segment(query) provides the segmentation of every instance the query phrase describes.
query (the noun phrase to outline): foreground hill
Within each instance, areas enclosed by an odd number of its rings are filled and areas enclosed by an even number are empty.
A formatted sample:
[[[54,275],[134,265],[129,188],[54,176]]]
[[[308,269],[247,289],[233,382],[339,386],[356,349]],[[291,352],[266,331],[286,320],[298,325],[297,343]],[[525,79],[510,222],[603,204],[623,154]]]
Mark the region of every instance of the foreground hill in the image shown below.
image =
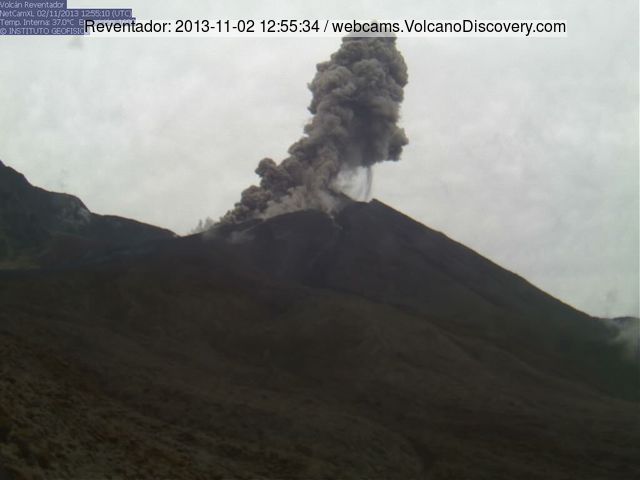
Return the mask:
[[[638,369],[613,342],[617,330],[566,305],[467,248],[375,201],[349,205],[334,219],[314,211],[292,213],[263,221],[221,226],[202,235],[123,244],[50,260],[46,269],[0,271],[0,477],[10,478],[359,479],[631,479],[640,475],[640,445]]]

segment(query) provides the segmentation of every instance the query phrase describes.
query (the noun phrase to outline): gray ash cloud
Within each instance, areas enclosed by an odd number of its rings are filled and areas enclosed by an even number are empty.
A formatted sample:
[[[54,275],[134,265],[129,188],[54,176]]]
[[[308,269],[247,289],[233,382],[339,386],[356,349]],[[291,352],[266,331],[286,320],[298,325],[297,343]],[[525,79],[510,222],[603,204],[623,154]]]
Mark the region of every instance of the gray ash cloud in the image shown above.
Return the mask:
[[[236,222],[254,218],[263,218],[291,211],[306,209],[318,209],[331,213],[340,208],[346,198],[336,181],[339,175],[363,169],[368,170],[376,163],[387,160],[399,160],[403,148],[408,142],[404,130],[398,126],[400,107],[403,97],[403,89],[408,79],[406,64],[396,45],[395,37],[345,37],[339,50],[332,55],[329,61],[317,64],[317,72],[309,87],[313,95],[309,109],[313,116],[304,129],[305,135],[288,149],[289,156],[279,164],[268,158],[261,160],[256,170],[261,179],[259,186],[252,186],[243,191],[240,202],[222,218],[222,222]],[[365,177],[370,181],[370,171]]]

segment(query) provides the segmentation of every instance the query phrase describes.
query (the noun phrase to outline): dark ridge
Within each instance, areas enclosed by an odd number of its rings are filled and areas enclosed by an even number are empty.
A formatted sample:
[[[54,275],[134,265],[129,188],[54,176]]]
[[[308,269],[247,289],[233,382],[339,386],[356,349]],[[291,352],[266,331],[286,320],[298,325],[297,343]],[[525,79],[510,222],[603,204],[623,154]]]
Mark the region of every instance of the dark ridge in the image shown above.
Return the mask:
[[[90,212],[81,200],[71,195],[47,191],[31,185],[23,175],[4,165],[0,165],[0,268],[29,268],[59,264],[79,260],[106,249],[166,238],[171,238],[175,236],[171,231],[125,218],[99,215]]]

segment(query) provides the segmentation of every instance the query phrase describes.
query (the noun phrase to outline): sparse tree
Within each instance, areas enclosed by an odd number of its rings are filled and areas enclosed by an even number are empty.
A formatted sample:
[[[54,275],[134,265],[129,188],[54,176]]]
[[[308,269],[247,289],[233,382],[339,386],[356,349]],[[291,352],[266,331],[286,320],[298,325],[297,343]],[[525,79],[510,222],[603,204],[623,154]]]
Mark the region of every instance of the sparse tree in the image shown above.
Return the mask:
[[[190,232],[190,234],[195,234],[202,233],[208,230],[214,226],[215,222],[214,220],[209,217],[205,217],[207,218],[203,220],[201,219],[199,220],[197,225]]]

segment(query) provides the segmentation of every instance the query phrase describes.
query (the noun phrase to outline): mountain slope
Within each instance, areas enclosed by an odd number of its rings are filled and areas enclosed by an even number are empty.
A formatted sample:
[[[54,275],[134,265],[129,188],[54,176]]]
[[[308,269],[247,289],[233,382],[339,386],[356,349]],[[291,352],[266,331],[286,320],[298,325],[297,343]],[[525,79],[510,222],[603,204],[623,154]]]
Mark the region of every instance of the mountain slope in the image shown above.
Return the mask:
[[[376,302],[430,315],[444,327],[453,325],[478,338],[484,339],[527,358],[531,362],[570,376],[581,378],[606,391],[632,399],[640,398],[637,367],[625,361],[619,347],[611,342],[618,333],[617,329],[574,309],[536,288],[520,277],[498,266],[464,246],[374,200],[368,204],[354,203],[343,210],[335,221],[318,212],[308,211],[279,216],[263,223],[244,225],[212,232],[210,242],[236,265],[257,269],[273,278],[360,295]]]
[[[87,251],[80,258],[60,258],[45,269],[0,271],[0,474],[10,479],[39,478],[446,479],[589,479],[636,478],[640,473],[637,369],[611,341],[615,330],[553,298],[472,251],[378,202],[349,204],[335,219],[318,212],[304,211],[237,225],[223,225],[202,235],[158,240]]]
[[[175,235],[167,230],[120,217],[92,214],[79,199],[71,195],[51,192],[32,186],[23,175],[0,162],[0,265],[5,268],[43,265],[77,258],[88,251],[164,238],[171,238]]]

